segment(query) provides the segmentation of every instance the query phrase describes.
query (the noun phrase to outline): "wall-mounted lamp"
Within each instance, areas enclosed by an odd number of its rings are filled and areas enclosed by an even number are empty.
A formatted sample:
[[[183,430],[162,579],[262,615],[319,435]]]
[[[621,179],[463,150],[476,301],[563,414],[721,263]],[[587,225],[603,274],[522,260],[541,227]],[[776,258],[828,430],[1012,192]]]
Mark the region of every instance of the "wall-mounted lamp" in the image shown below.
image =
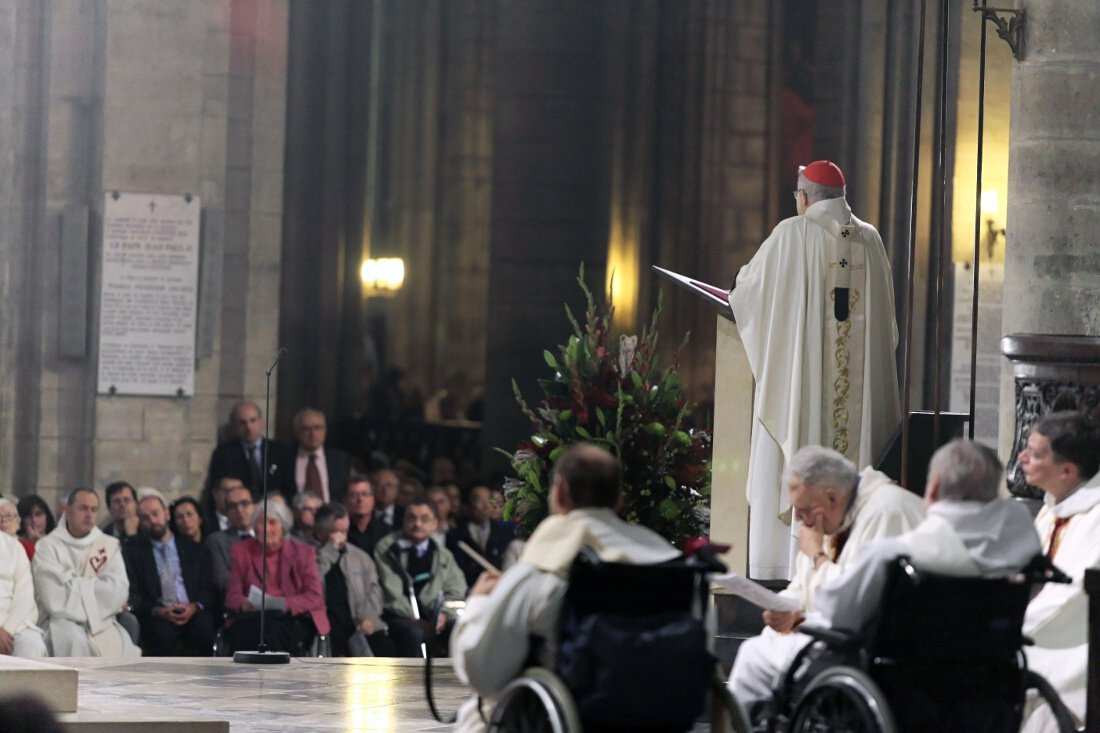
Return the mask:
[[[992,260],[998,239],[1006,236],[1006,228],[996,228],[995,217],[998,211],[998,195],[996,189],[982,190],[980,201],[980,207],[983,214],[986,218],[986,230],[985,241],[988,257]]]
[[[360,270],[360,277],[366,295],[372,297],[387,297],[395,295],[402,286],[405,272],[404,261],[400,258],[371,258],[363,261]]]

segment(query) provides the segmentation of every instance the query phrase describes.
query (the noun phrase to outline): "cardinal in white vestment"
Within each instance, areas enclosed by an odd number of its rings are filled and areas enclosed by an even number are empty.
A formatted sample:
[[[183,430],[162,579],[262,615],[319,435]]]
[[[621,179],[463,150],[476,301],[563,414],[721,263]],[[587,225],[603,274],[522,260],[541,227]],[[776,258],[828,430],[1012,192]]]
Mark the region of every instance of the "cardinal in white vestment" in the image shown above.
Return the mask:
[[[129,584],[118,540],[104,533],[94,525],[100,502],[96,493],[89,489],[76,489],[70,494],[65,512],[54,531],[38,542],[32,568],[36,595],[49,645],[54,656],[137,657],[142,653],[116,618],[128,600]]]
[[[829,161],[817,161],[800,169],[796,198],[798,215],[780,222],[747,265],[738,274],[730,302],[756,383],[747,488],[750,507],[749,575],[761,579],[787,579],[793,572],[798,548],[793,544],[789,508],[781,480],[786,461],[803,445],[826,445],[860,466],[873,465],[901,422],[895,352],[898,341],[891,270],[881,238],[874,227],[854,217],[845,199],[845,179],[840,169]]]
[[[38,616],[30,567],[24,548],[16,538],[0,531],[0,653],[20,657],[42,657],[47,655],[47,650],[41,630],[36,625]]]

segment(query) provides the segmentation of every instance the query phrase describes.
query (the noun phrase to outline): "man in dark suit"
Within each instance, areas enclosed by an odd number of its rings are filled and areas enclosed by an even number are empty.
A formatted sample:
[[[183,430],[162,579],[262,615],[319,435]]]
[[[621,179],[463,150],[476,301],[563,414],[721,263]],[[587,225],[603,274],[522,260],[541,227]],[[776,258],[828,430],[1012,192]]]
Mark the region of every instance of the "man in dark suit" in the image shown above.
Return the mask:
[[[220,611],[224,603],[231,565],[231,547],[243,539],[253,535],[251,522],[255,507],[249,490],[241,485],[229,490],[226,500],[226,515],[230,524],[226,530],[215,532],[205,539],[202,546],[204,571],[210,582],[214,596],[214,602]]]
[[[263,437],[263,417],[257,405],[250,401],[240,401],[232,409],[229,417],[235,438],[218,446],[212,454],[208,472],[207,485],[214,488],[225,475],[239,477],[252,494],[254,501],[261,496],[265,448],[266,458],[267,489],[270,494],[281,493],[288,503],[297,491],[294,481],[294,457],[292,452],[283,445]]]
[[[385,526],[387,532],[394,531],[402,528],[405,508],[396,503],[400,486],[400,478],[395,470],[388,468],[380,468],[373,471],[370,476],[370,481],[374,494],[375,503],[374,508],[375,520]]]
[[[367,477],[354,473],[349,478],[345,504],[349,517],[348,542],[372,556],[377,542],[392,530],[383,524],[374,516],[375,501],[372,485]]]
[[[103,532],[116,538],[124,545],[137,536],[140,530],[137,512],[137,492],[130,484],[124,481],[119,481],[107,485],[105,492],[105,498],[110,516],[109,520],[99,527]]]
[[[297,445],[294,469],[295,488],[298,493],[307,492],[315,494],[325,503],[334,502],[342,503],[346,494],[349,471],[349,458],[346,452],[325,445],[327,426],[324,413],[312,408],[304,408],[294,416],[294,429]]]
[[[460,541],[465,542],[497,568],[502,569],[504,551],[515,536],[515,526],[511,523],[491,518],[490,490],[485,484],[477,484],[469,487],[464,494],[463,501],[467,514],[467,519],[460,521],[457,527],[448,534],[447,539],[448,544],[467,580],[467,585],[471,588],[484,569],[457,545]]]
[[[143,533],[122,547],[130,585],[129,601],[141,627],[142,647],[146,656],[179,656],[181,646],[188,656],[205,656],[211,654],[216,628],[210,611],[213,599],[202,566],[201,547],[187,537],[173,535],[168,526],[169,514],[163,495],[154,489],[142,489],[138,506],[138,516]]]

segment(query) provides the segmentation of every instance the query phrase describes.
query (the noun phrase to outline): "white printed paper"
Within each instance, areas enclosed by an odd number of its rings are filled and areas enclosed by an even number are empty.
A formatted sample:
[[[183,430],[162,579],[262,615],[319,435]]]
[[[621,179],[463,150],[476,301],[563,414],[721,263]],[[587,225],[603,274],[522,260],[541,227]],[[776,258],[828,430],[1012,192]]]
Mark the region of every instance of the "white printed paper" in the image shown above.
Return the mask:
[[[800,605],[796,600],[778,594],[758,583],[736,573],[712,576],[711,581],[715,584],[767,610],[786,612],[795,612],[800,610]]]
[[[266,594],[266,611],[286,612],[286,599],[283,597]],[[257,609],[261,609],[263,605],[263,593],[260,587],[253,585],[250,588],[248,602]]]

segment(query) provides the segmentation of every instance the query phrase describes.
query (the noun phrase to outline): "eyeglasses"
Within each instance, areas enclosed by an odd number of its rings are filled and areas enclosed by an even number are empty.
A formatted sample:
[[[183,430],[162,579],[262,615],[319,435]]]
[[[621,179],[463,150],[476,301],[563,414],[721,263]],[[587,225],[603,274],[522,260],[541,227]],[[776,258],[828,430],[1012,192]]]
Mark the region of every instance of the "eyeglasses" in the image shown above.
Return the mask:
[[[20,516],[16,513],[0,513],[0,521],[9,521],[18,519]]]
[[[798,199],[800,194],[803,193],[803,189],[797,189],[792,192],[793,197],[797,200]]]

